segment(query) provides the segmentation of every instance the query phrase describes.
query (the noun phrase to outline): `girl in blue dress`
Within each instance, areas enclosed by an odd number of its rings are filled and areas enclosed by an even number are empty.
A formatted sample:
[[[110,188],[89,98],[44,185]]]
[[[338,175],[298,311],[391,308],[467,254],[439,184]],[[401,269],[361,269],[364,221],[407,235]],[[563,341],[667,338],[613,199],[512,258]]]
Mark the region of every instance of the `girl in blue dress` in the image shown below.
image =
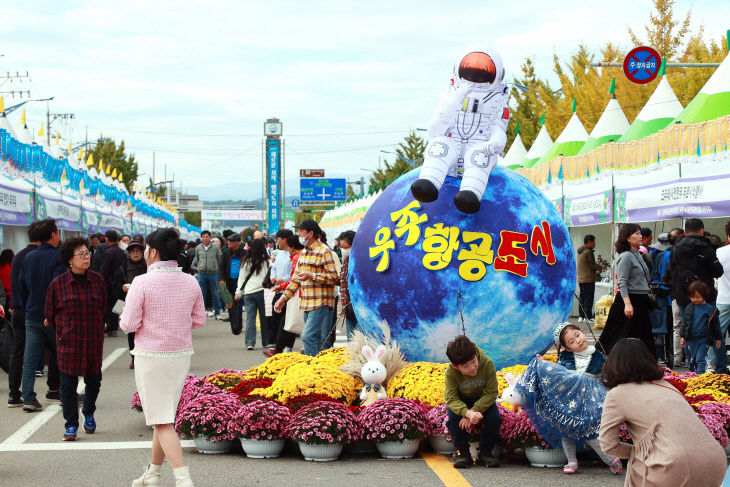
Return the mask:
[[[554,338],[558,352],[557,364],[542,360],[539,355],[531,361],[515,388],[522,398],[525,411],[539,434],[552,446],[565,452],[568,462],[564,467],[564,474],[574,474],[578,469],[576,451],[578,446],[592,448],[609,467],[614,474],[622,473],[621,461],[602,452],[598,438],[603,403],[606,395],[606,389],[595,377],[601,370],[606,359],[605,355],[588,344],[584,333],[576,326],[566,322],[558,325],[554,331]]]

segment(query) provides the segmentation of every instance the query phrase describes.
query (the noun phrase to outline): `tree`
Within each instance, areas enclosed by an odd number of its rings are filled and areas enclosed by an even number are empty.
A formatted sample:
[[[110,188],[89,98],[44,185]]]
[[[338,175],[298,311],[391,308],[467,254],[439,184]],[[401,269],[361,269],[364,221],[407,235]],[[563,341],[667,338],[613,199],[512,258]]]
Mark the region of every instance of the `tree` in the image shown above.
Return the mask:
[[[91,152],[94,162],[103,161],[104,167],[111,166],[112,171],[115,169],[123,174],[123,183],[131,193],[134,185],[138,177],[138,165],[133,154],[126,155],[125,150],[125,144],[123,139],[118,146],[113,139],[108,139],[103,142],[97,143]]]
[[[414,168],[407,161],[414,161],[417,168],[423,164],[424,151],[428,143],[414,131],[411,131],[398,146],[395,151],[397,155],[393,163],[384,160],[385,168],[377,170],[370,178],[369,183],[371,188],[381,186],[383,187]]]
[[[185,212],[183,216],[183,219],[188,223],[195,226],[200,228],[201,224],[201,213],[202,212],[199,211],[195,212]]]
[[[688,11],[683,21],[680,21],[674,17],[674,0],[653,0],[654,6],[657,12],[650,14],[649,23],[644,26],[648,42],[644,43],[634,32],[631,28],[628,28],[628,33],[634,46],[650,45],[656,49],[663,58],[671,59],[675,59],[677,54],[682,51],[682,39],[687,36],[690,30],[691,16],[691,11]],[[679,26],[678,30],[675,29]]]
[[[514,103],[507,130],[508,139],[507,146],[508,148],[516,136],[515,132],[516,124],[520,122],[520,134],[524,143],[529,147],[537,136],[540,130],[539,121],[546,105],[539,93],[542,93],[555,103],[558,97],[547,82],[538,78],[535,74],[534,64],[531,58],[527,58],[521,67],[523,75],[522,79],[514,78],[515,82],[528,88],[527,92],[513,87],[511,93]]]

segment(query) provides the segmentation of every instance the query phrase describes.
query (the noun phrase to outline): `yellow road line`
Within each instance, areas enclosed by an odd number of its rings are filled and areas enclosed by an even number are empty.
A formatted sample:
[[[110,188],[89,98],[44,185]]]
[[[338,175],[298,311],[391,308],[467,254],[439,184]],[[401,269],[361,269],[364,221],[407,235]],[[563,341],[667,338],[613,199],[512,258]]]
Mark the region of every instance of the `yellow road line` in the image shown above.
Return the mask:
[[[439,478],[443,483],[445,487],[471,487],[471,485],[444,455],[426,452],[422,452],[420,455],[431,469]]]

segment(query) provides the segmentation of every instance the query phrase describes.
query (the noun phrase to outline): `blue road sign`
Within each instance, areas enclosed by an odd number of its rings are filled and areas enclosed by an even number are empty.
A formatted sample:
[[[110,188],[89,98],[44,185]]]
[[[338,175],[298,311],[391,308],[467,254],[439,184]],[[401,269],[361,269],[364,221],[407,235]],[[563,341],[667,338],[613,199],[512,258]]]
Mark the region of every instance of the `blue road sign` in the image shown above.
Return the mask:
[[[625,58],[623,64],[623,69],[626,76],[631,82],[638,84],[645,84],[651,82],[657,77],[661,64],[661,57],[655,49],[645,46],[632,49]]]
[[[294,208],[298,208],[300,205],[300,200],[294,199],[291,202],[291,207]]]
[[[347,192],[346,189],[346,179],[342,178],[335,179],[323,178],[300,178],[300,200],[304,202],[307,201],[345,201]]]

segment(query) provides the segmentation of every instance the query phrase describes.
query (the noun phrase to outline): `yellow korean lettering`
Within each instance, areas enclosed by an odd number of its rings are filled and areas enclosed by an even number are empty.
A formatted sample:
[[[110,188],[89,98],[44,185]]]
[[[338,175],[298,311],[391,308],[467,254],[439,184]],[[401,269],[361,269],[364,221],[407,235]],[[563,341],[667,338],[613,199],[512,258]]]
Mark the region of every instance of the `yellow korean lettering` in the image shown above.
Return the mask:
[[[494,260],[494,252],[491,248],[492,242],[492,237],[488,233],[466,231],[462,233],[462,242],[468,245],[468,249],[461,249],[456,259],[463,261],[459,267],[459,276],[464,280],[473,282],[481,280],[486,274],[486,264],[491,265]],[[480,243],[470,243],[478,241]]]
[[[380,259],[376,268],[376,272],[383,272],[389,268],[389,251],[396,249],[395,248],[395,243],[391,238],[391,229],[388,227],[383,227],[376,233],[374,241],[375,241],[375,246],[369,248],[369,255],[371,260]]]
[[[424,267],[431,270],[439,270],[448,266],[452,259],[452,255],[454,251],[458,250],[459,244],[458,240],[459,232],[459,227],[444,227],[444,223],[437,223],[432,227],[427,227],[424,232],[425,238],[422,245],[423,250],[426,252],[422,260]]]
[[[405,207],[390,214],[391,220],[396,223],[394,234],[400,239],[403,235],[407,233],[405,244],[407,246],[412,246],[417,243],[420,236],[420,229],[419,225],[427,221],[428,217],[426,214],[420,215],[415,212],[421,209],[420,203],[416,199]]]

